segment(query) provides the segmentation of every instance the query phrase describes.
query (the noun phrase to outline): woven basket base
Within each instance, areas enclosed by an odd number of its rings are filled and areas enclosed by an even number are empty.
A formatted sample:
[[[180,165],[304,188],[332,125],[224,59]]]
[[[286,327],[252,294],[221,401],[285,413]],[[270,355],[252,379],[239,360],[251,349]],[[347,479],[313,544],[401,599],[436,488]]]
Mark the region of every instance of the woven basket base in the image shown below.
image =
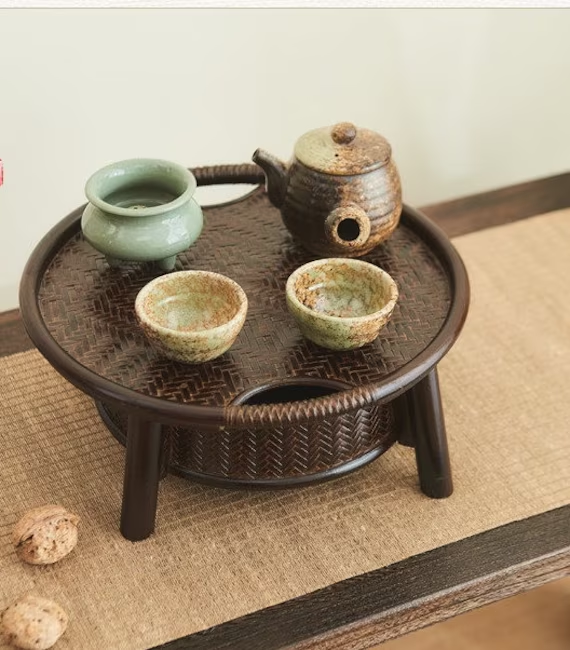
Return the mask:
[[[191,428],[172,426],[165,427],[171,438],[170,457],[167,461],[168,472],[196,481],[219,487],[232,488],[287,488],[322,482],[345,475],[371,462],[393,445],[396,440],[396,433],[392,406],[388,404],[360,409],[358,411],[294,429],[211,431],[202,431]],[[106,403],[96,402],[100,416],[112,435],[124,446],[127,441],[127,415],[119,409]]]

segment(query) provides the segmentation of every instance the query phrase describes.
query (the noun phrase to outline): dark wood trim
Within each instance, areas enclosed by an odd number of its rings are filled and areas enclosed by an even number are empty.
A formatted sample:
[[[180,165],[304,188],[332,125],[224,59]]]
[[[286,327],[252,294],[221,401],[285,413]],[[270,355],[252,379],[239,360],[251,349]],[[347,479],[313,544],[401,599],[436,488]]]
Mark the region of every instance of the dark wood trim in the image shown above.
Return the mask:
[[[33,344],[26,332],[18,309],[0,313],[0,356],[5,356],[27,350],[32,348]]]
[[[9,311],[0,312],[0,329],[4,326],[18,321],[20,317],[19,309],[14,309]]]
[[[411,558],[390,566],[331,585],[324,589],[160,646],[165,650],[268,650],[285,648],[335,650],[348,647],[358,650],[540,585],[570,573],[570,505],[503,526]],[[570,172],[551,177],[427,207],[422,209],[451,236],[470,232],[570,206]],[[0,356],[31,348],[32,344],[25,334],[19,314],[17,310],[0,314]]]
[[[570,505],[520,521],[515,522],[407,559],[396,564],[337,583],[326,588],[189,636],[157,647],[163,650],[281,650],[285,648],[331,650],[345,648],[360,650],[431,624],[534,587],[570,573]]]
[[[570,172],[478,194],[421,208],[422,212],[432,219],[451,237],[465,234],[490,227],[512,222],[570,206]]]

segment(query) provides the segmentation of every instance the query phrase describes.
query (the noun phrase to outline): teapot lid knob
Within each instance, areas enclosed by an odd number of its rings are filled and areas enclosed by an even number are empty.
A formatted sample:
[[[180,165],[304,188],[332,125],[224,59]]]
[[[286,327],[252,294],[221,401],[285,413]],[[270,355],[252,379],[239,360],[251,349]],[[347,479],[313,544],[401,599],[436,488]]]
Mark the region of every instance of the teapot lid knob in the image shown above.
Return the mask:
[[[334,175],[353,175],[365,173],[383,166],[391,160],[391,147],[385,138],[379,134],[366,128],[360,128],[349,122],[342,122],[334,125],[315,129],[306,133],[299,138],[295,145],[295,158],[303,165],[318,172]]]
[[[342,122],[337,124],[332,128],[331,135],[335,143],[340,144],[348,144],[352,142],[355,138],[357,134],[357,130],[355,125],[349,122]]]

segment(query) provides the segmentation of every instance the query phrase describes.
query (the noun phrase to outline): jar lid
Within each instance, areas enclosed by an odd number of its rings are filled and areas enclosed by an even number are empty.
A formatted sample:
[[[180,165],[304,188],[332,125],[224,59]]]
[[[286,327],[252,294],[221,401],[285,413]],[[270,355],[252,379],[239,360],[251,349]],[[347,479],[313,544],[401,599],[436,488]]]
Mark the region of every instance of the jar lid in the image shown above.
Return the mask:
[[[358,128],[353,124],[348,122],[343,122],[330,127],[326,127],[313,130],[300,137],[295,146],[295,156],[300,163],[314,170],[333,175],[352,175],[364,173],[385,165],[391,157],[391,147],[387,140],[379,134],[368,129]]]

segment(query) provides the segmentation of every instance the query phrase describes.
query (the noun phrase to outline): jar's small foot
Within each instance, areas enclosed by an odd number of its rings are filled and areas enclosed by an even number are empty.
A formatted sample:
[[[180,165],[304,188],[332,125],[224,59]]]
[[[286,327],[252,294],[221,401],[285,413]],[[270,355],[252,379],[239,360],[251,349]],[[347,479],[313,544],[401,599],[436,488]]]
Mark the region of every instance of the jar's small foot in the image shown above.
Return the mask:
[[[167,271],[171,271],[174,269],[176,262],[176,255],[174,255],[157,261],[158,265],[162,270]]]
[[[123,260],[107,255],[105,257],[108,264],[111,268],[117,268],[121,267],[124,263]]]

